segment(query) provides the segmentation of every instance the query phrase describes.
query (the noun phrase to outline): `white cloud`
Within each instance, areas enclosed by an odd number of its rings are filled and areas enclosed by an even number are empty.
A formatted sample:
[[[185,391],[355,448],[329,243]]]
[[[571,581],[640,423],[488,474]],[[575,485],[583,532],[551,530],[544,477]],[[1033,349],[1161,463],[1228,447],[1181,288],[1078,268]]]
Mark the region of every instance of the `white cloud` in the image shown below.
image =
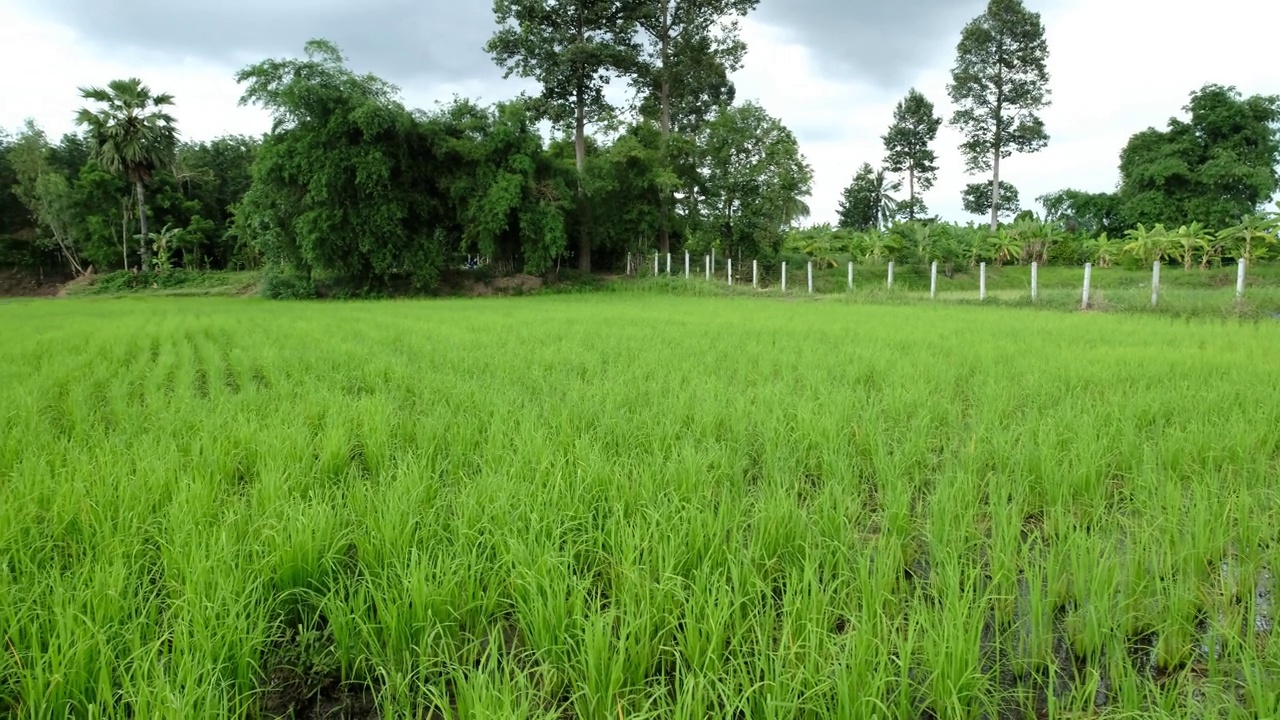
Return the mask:
[[[234,70],[190,58],[170,57],[161,59],[125,49],[107,56],[89,49],[71,29],[39,19],[16,8],[0,5],[0,64],[10,69],[0,76],[0,127],[15,129],[30,116],[53,138],[74,130],[74,113],[84,105],[77,88],[88,85],[102,85],[118,77],[141,77],[155,92],[170,92],[176,96],[175,115],[184,137],[207,138],[229,133],[257,134],[270,128],[268,117],[256,108],[236,106],[241,92],[233,77]]]

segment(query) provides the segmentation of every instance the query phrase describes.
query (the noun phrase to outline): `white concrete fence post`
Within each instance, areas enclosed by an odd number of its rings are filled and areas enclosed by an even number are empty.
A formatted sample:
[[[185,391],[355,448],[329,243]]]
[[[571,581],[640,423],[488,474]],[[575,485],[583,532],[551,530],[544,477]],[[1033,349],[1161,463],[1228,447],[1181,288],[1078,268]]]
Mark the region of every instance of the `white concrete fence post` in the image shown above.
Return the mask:
[[[1237,279],[1236,292],[1238,301],[1243,299],[1245,291],[1246,271],[1247,261],[1243,258],[1238,260]]]
[[[847,281],[847,286],[849,291],[852,291],[854,288],[854,265],[852,261],[848,262]]]
[[[758,288],[758,260],[752,260],[752,285],[753,289]]]
[[[672,265],[672,258],[671,253],[666,253],[666,272],[669,277],[671,275]]]
[[[1087,263],[1085,266],[1083,291],[1082,298],[1082,310],[1087,310],[1089,306],[1090,293],[1091,289],[1092,267],[1092,263]]]
[[[709,283],[711,280],[711,261],[710,256],[704,256],[706,272],[706,279]]]
[[[894,284],[894,274],[895,264],[892,260],[888,262],[887,279],[887,288],[891,290]]]
[[[985,301],[987,297],[987,264],[983,261],[980,265],[980,301]]]
[[[787,264],[784,260],[781,265],[781,292],[785,294],[787,287]]]
[[[810,260],[807,265],[808,291],[809,294],[813,294],[814,290],[813,275],[813,264]]]
[[[936,299],[937,293],[938,269],[938,263],[936,260],[931,263],[930,280],[930,299]]]
[[[631,253],[628,252],[626,258],[626,275],[630,276],[632,273],[632,258]]]
[[[655,253],[654,260],[654,275],[655,277],[659,275],[659,261],[660,255],[657,253]]]
[[[1160,283],[1161,263],[1157,259],[1153,264],[1151,289],[1152,287],[1151,304],[1154,309],[1158,306]]]
[[[733,277],[732,262],[732,258],[727,259],[727,271],[728,285],[731,286],[733,285]]]
[[[690,277],[690,255],[688,251],[685,252],[684,273],[685,278],[687,281]]]
[[[1038,302],[1038,274],[1039,266],[1037,262],[1032,262],[1031,267],[1031,299],[1033,303]]]

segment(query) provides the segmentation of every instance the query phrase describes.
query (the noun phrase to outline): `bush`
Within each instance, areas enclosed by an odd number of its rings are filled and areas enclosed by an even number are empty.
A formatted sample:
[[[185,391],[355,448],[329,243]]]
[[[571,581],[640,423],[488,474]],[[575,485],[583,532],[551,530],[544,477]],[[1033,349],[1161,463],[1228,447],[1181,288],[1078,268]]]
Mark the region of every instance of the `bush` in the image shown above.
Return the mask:
[[[313,299],[317,297],[317,291],[314,282],[295,273],[284,271],[277,270],[267,272],[263,278],[261,294],[264,298],[279,300],[290,300]]]

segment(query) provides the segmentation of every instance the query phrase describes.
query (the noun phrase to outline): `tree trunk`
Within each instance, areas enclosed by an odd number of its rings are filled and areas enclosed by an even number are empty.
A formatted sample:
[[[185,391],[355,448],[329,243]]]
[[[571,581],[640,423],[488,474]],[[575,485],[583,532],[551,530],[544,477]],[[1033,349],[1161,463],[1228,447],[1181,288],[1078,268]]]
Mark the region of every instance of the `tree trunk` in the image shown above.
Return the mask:
[[[913,221],[915,220],[915,207],[914,203],[915,199],[914,178],[914,168],[908,165],[909,197],[908,220]]]
[[[661,0],[661,66],[660,101],[661,159],[664,167],[667,163],[671,123],[671,99],[670,80],[668,64],[671,32],[670,17],[670,0]],[[662,254],[670,253],[670,233],[669,224],[671,199],[667,190],[661,189],[660,196],[659,248]]]
[[[124,264],[124,269],[126,272],[130,270],[127,245],[129,217],[128,216],[128,198],[122,198],[121,227],[122,252]]]
[[[150,262],[151,258],[148,228],[148,221],[145,200],[145,191],[143,182],[139,180],[135,184],[138,205],[141,239],[142,272],[148,272],[150,269]]]
[[[992,203],[990,226],[990,230],[993,234],[998,231],[999,227],[1000,197],[1000,164],[999,149],[994,153],[993,164]]]
[[[591,269],[591,248],[586,218],[586,202],[584,190],[585,156],[585,92],[579,87],[576,97],[575,140],[575,156],[578,175],[578,188],[577,193],[580,213],[579,262],[579,270],[589,273]]]

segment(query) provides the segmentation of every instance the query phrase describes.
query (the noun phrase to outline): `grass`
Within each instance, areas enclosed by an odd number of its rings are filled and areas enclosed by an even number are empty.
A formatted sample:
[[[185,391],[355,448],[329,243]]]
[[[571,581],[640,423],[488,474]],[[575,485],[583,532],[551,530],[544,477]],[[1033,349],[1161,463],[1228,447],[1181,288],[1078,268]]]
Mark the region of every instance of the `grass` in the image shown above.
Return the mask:
[[[473,300],[289,303],[223,298],[76,299],[0,306],[0,687],[0,715],[22,718],[227,717],[702,718],[1273,717],[1280,713],[1280,639],[1272,635],[1280,487],[1280,323],[922,304],[768,303],[737,297],[673,297],[654,292]]]

